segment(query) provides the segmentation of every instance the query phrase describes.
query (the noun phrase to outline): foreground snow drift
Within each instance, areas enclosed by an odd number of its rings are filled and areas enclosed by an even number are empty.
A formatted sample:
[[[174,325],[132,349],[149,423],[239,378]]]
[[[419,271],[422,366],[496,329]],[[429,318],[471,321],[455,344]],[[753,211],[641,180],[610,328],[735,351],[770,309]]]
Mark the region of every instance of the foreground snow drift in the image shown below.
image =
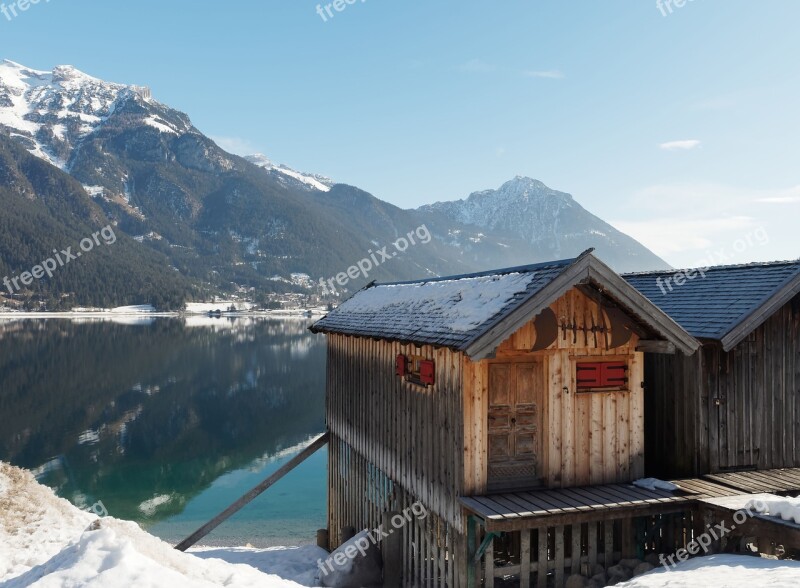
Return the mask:
[[[65,500],[56,497],[51,490],[38,484],[31,474],[0,462],[0,586],[11,588],[34,586],[41,588],[130,586],[159,588],[208,587],[299,587],[297,583],[265,572],[275,570],[313,586],[317,558],[325,552],[314,547],[287,551],[283,554],[276,550],[249,550],[243,549],[204,551],[200,557],[176,551],[169,545],[141,530],[136,524],[107,517],[102,519],[78,509]],[[218,558],[232,559],[233,564]]]
[[[771,560],[752,556],[716,555],[689,560],[679,564],[669,572],[662,568],[636,578],[629,582],[616,585],[620,588],[696,588],[700,587],[719,588],[797,588],[800,584],[800,562]]]

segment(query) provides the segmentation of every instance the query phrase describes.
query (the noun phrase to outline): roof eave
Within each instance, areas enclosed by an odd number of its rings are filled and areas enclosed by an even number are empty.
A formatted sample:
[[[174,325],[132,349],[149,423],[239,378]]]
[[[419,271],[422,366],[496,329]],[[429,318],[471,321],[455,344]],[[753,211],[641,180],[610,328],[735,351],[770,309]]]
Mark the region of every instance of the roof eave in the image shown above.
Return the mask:
[[[677,349],[686,355],[691,355],[701,347],[701,343],[667,314],[652,302],[622,277],[601,261],[593,257],[589,270],[591,279],[597,281],[611,297],[620,302],[644,324],[671,343],[675,344]]]
[[[609,267],[589,253],[581,257],[568,267],[548,285],[521,304],[513,311],[500,319],[461,348],[474,362],[491,358],[499,345],[530,320],[572,288],[582,283],[593,282],[602,287],[606,293],[621,303],[645,325],[674,345],[682,353],[690,355],[700,348],[700,342],[687,332],[677,323]]]
[[[588,255],[578,259],[548,284],[519,305],[511,312],[500,318],[459,349],[474,361],[478,361],[492,357],[497,347],[527,322],[581,281],[588,278],[587,269],[587,260],[592,257]]]
[[[733,349],[752,332],[763,324],[776,312],[800,292],[800,272],[789,279],[772,295],[731,329],[720,339],[723,349],[727,352]]]

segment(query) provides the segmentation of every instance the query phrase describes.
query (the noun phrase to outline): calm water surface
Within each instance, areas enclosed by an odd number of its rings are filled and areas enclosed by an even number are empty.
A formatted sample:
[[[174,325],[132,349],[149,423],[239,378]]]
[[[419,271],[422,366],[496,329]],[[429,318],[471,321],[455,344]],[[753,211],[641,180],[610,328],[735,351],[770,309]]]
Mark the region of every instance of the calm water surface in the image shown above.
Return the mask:
[[[172,543],[186,536],[286,462],[324,428],[325,339],[308,332],[309,321],[210,318],[191,319],[131,319],[118,322],[87,320],[0,320],[0,459],[35,471],[39,480],[79,506],[87,506],[101,500],[112,516],[134,521]],[[314,542],[315,529],[325,526],[326,484],[326,455],[322,450],[203,541],[207,545],[291,545]]]

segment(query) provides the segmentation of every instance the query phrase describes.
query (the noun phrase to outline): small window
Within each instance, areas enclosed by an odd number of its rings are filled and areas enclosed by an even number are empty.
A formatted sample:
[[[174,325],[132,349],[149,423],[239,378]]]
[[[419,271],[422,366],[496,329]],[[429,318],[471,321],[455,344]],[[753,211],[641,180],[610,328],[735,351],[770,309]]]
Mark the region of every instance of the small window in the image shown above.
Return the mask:
[[[628,386],[628,364],[624,361],[615,361],[611,362],[581,362],[576,364],[576,379],[578,391],[587,392],[596,390],[603,391],[625,390]]]

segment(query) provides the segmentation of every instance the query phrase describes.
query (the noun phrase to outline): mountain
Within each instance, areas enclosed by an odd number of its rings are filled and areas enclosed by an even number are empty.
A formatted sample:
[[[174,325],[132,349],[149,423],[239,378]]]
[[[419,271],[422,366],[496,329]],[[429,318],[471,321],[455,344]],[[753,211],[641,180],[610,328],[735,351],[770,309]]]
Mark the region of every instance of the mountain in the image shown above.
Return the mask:
[[[114,228],[99,206],[72,177],[31,154],[14,141],[0,132],[0,279],[7,279],[0,288],[7,297],[13,294],[25,299],[25,291],[34,292],[47,309],[78,306],[114,306],[137,303],[143,301],[164,309],[178,309],[186,298],[194,295],[192,284],[172,268],[167,257],[142,245]],[[12,281],[47,260],[52,260],[51,278],[34,280],[27,288],[18,280],[15,286]],[[91,247],[81,248],[82,239],[89,239]],[[99,233],[103,236],[92,242],[92,235]]]
[[[282,164],[275,164],[263,154],[253,154],[255,155],[244,156],[246,160],[270,172],[287,186],[292,186],[307,190],[318,190],[326,193],[336,182],[322,175],[302,173]]]
[[[155,100],[147,87],[106,82],[64,65],[46,73],[6,60],[0,64],[0,138],[7,149],[9,170],[17,165],[13,181],[32,184],[29,172],[72,187],[69,196],[52,191],[44,184],[27,191],[24,199],[49,203],[36,214],[45,215],[52,231],[35,235],[43,247],[56,248],[67,228],[72,239],[86,227],[109,223],[128,245],[107,250],[141,257],[143,267],[161,266],[161,274],[170,276],[170,301],[177,291],[197,301],[218,293],[321,292],[318,281],[329,284],[337,276],[349,283],[337,293],[358,288],[370,280],[400,280],[464,272],[576,254],[593,244],[620,269],[655,269],[666,265],[633,241],[591,215],[565,195],[541,195],[532,190],[526,202],[520,194],[526,190],[503,189],[471,196],[465,203],[436,204],[416,210],[403,210],[352,186],[271,162],[263,154],[244,158],[226,152],[196,128],[187,115]],[[41,260],[23,247],[12,255],[0,241],[0,252],[11,275],[26,271]],[[142,290],[131,267],[130,288],[118,287],[120,303],[150,303],[131,294]],[[3,183],[9,189],[0,194],[0,208],[22,207],[15,185]],[[72,284],[73,304],[86,304],[95,298]],[[40,283],[50,296],[66,292],[56,279]],[[6,221],[6,235],[14,234],[21,219],[14,217]],[[366,273],[351,268],[368,260],[373,267]],[[98,266],[96,272],[117,275],[115,268]],[[113,257],[97,256],[97,263],[114,264]],[[542,238],[530,239],[527,227],[533,227]],[[40,163],[33,167],[31,155]]]
[[[569,258],[593,246],[598,256],[618,271],[637,271],[644,267],[668,269],[669,265],[637,241],[616,229],[584,208],[569,194],[551,189],[538,180],[518,176],[495,190],[486,190],[473,193],[465,199],[452,202],[439,202],[419,208],[417,212],[435,219],[432,223],[440,234],[448,234],[463,247],[468,246],[463,235],[465,227],[473,228],[466,236],[466,240],[478,246],[481,242],[496,241],[506,244],[505,258],[511,264]],[[475,233],[475,227],[483,232]]]

